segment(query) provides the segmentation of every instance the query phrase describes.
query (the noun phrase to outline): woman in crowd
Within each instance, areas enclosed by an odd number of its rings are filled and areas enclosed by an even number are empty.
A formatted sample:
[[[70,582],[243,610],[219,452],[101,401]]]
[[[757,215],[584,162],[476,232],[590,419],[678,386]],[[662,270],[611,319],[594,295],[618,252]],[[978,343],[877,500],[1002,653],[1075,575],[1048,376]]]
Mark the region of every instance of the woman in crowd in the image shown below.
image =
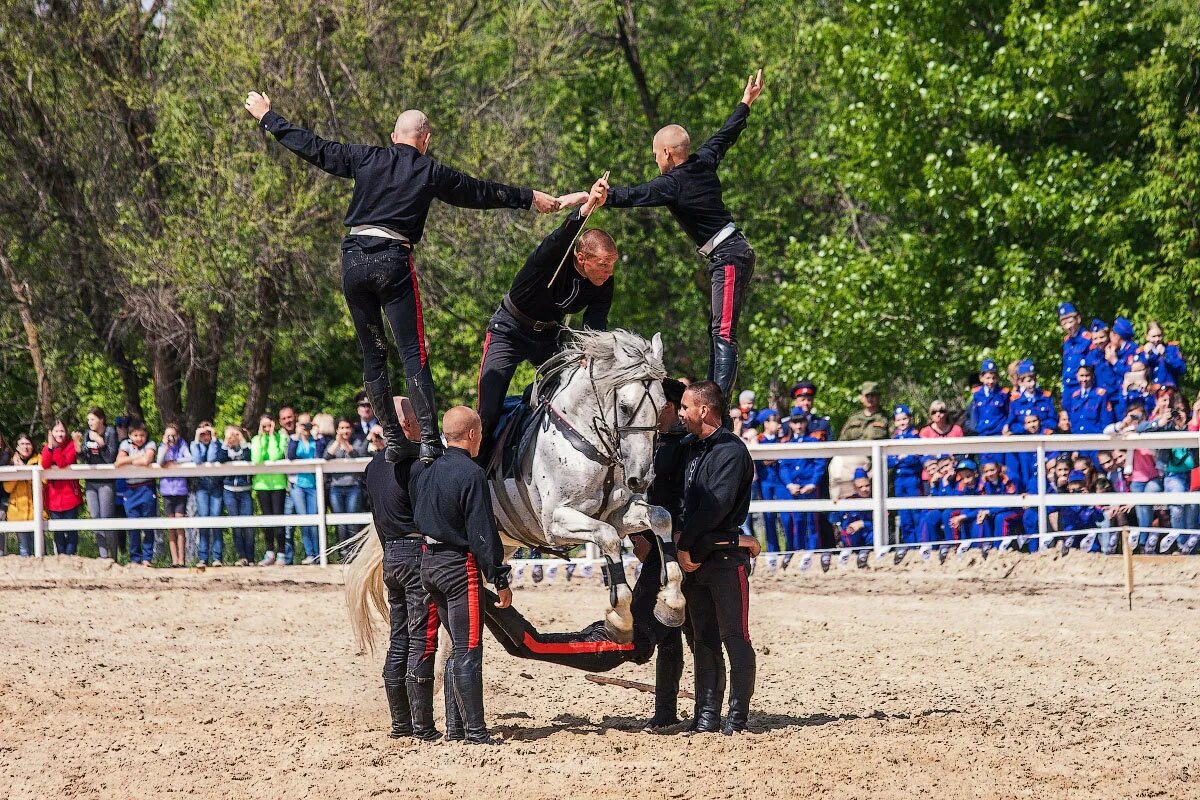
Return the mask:
[[[334,514],[356,513],[360,510],[361,487],[359,475],[351,472],[331,473],[329,492],[330,508]],[[325,448],[324,457],[328,460],[346,460],[366,456],[366,438],[356,442],[352,441],[354,423],[348,418],[344,417],[338,420],[335,437]],[[336,540],[340,543],[353,535],[354,525],[338,525],[336,529]]]
[[[119,442],[115,428],[107,424],[105,412],[96,406],[88,411],[86,429],[74,435],[79,463],[91,465],[115,464]],[[94,519],[107,519],[115,516],[115,488],[113,480],[88,478],[86,482],[86,502],[90,517]],[[95,531],[99,559],[116,559],[118,554],[117,545],[117,531]]]
[[[77,519],[83,498],[79,479],[57,479],[48,481],[46,507],[52,520]],[[75,444],[62,420],[56,420],[41,454],[42,467],[64,469],[76,463],[77,451]],[[58,555],[76,555],[78,543],[78,531],[54,531],[55,550]]]
[[[3,487],[9,498],[7,517],[8,522],[27,522],[33,520],[33,489],[31,480],[13,480],[3,482]],[[16,439],[11,461],[11,466],[33,466],[40,464],[40,456],[34,450],[32,438],[26,434],[19,434]],[[34,534],[30,532],[18,533],[18,552],[21,557],[28,557],[34,555]]]
[[[919,437],[923,439],[936,438],[960,438],[965,435],[960,425],[951,421],[946,404],[940,400],[934,400],[929,407],[930,423],[922,428],[919,433]]]
[[[187,516],[187,504],[189,489],[187,477],[165,477],[159,480],[159,491],[161,498],[163,515],[172,518],[182,518]],[[169,423],[164,429],[163,440],[157,454],[157,462],[160,467],[169,468],[177,464],[192,464],[192,457],[189,444],[180,434],[179,426],[175,423]],[[176,568],[185,567],[186,539],[184,529],[172,529],[167,532],[172,567]]]
[[[314,433],[315,426],[311,414],[301,413],[298,417],[296,436],[288,440],[286,456],[289,460],[315,459],[323,456],[325,448],[325,439]],[[299,473],[291,490],[293,508],[295,514],[315,514],[317,510],[316,501],[316,478],[314,473]],[[316,525],[301,526],[301,539],[306,554],[302,564],[311,565],[319,560],[320,550]]]
[[[251,459],[254,464],[284,460],[287,454],[287,436],[277,429],[272,415],[265,414],[260,418],[258,433],[251,441]],[[252,484],[261,514],[271,516],[282,515],[284,511],[284,498],[289,484],[285,474],[254,474]],[[265,543],[265,554],[259,566],[275,565],[278,553],[279,565],[283,566],[286,549],[286,538],[285,527],[276,525],[262,527]]]
[[[248,517],[253,514],[253,506],[250,477],[243,475],[228,475],[223,478],[223,496],[226,513],[230,516]],[[224,436],[217,459],[222,463],[250,463],[252,459],[250,448],[245,445],[242,429],[233,425],[227,425],[224,430]],[[255,553],[254,529],[250,527],[234,527],[233,532],[234,546],[239,558],[236,565],[244,567],[254,563]],[[214,561],[215,566],[220,561]]]
[[[1161,448],[1156,451],[1156,467],[1162,475],[1163,492],[1189,492],[1191,487],[1191,472],[1197,465],[1196,449],[1184,447]],[[1140,427],[1140,431],[1188,431],[1188,408],[1181,395],[1171,390],[1160,390],[1154,418]],[[1184,530],[1194,530],[1197,526],[1197,505],[1168,504],[1171,527],[1174,533]],[[1152,545],[1148,539],[1146,550],[1152,551]]]
[[[196,510],[197,517],[220,517],[222,508],[222,479],[218,476],[206,476],[194,479]],[[199,465],[215,464],[220,461],[220,445],[215,436],[212,422],[205,420],[197,426],[194,440],[191,444],[192,462]],[[199,537],[197,555],[198,565],[221,566],[223,550],[223,529],[203,528],[198,531]]]

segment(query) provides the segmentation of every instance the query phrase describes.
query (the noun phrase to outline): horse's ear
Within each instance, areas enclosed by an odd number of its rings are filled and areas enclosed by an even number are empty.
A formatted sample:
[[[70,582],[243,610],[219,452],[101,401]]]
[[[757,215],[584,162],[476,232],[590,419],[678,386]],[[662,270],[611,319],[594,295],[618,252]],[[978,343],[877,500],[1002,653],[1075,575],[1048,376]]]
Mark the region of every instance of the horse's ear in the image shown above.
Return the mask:
[[[655,358],[656,359],[661,362],[663,355],[663,347],[661,333],[657,331],[652,338],[652,353]]]

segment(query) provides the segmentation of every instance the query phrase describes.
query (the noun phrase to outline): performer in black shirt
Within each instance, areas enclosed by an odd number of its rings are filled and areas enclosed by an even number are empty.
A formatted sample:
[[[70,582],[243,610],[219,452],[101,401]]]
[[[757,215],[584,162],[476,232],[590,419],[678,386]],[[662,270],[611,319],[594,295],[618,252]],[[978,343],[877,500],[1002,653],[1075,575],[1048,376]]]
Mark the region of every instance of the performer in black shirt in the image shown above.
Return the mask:
[[[691,446],[684,474],[683,516],[677,542],[679,563],[685,572],[684,591],[693,634],[696,710],[693,732],[722,731],[727,734],[744,731],[755,680],[756,660],[748,628],[750,555],[741,546],[739,526],[747,515],[755,466],[743,440],[722,426],[725,417],[724,399],[718,386],[710,380],[692,384],[683,395],[681,414],[686,428],[698,441]],[[721,647],[729,656],[729,710],[725,725],[721,729],[721,708],[726,685],[725,664]]]
[[[508,585],[509,567],[503,564],[503,550],[495,524],[489,491],[482,468],[473,463],[482,439],[478,415],[471,409],[461,406],[450,409],[442,420],[448,447],[444,456],[428,466],[418,465],[411,479],[416,526],[427,538],[421,569],[421,580],[437,607],[442,624],[448,629],[452,643],[451,658],[446,667],[445,681],[452,686],[454,705],[464,724],[466,743],[490,743],[484,717],[482,663],[482,630],[484,622],[482,579],[496,586],[501,609],[510,606],[512,595]],[[448,708],[448,731],[453,710]]]
[[[724,204],[717,169],[723,157],[745,128],[751,105],[759,98],[763,88],[761,71],[749,78],[741,101],[721,129],[692,154],[688,132],[680,125],[668,125],[654,134],[653,145],[656,162],[661,174],[647,183],[631,187],[614,187],[609,191],[608,205],[619,208],[630,207],[666,206],[707,261],[711,281],[710,330],[711,338],[709,378],[717,382],[724,396],[730,396],[738,367],[737,326],[747,287],[755,266],[755,254]],[[579,192],[558,198],[565,205],[577,205],[586,201],[587,193]]]
[[[618,256],[615,244],[607,233],[593,228],[575,240],[591,213],[604,204],[608,183],[602,178],[593,187],[583,208],[572,214],[553,232],[544,239],[514,278],[511,287],[490,321],[484,343],[478,379],[478,402],[485,444],[489,441],[515,370],[525,360],[537,367],[557,352],[559,335],[565,315],[583,311],[583,327],[606,330],[613,293],[613,268]]]
[[[397,119],[390,148],[327,141],[271,111],[269,97],[250,91],[244,106],[278,141],[301,158],[335,176],[354,180],[353,194],[344,224],[351,229],[342,244],[342,286],[363,354],[364,385],[379,416],[388,443],[387,460],[397,462],[406,450],[403,433],[393,410],[387,367],[387,341],[382,318],[386,315],[403,358],[408,387],[422,432],[420,458],[428,462],[441,453],[436,404],[425,344],[419,286],[411,252],[422,236],[430,204],[435,200],[466,208],[535,208],[544,214],[560,208],[557,200],[539,192],[476,179],[440,164],[427,154],[432,129],[426,116],[418,110],[406,110]]]

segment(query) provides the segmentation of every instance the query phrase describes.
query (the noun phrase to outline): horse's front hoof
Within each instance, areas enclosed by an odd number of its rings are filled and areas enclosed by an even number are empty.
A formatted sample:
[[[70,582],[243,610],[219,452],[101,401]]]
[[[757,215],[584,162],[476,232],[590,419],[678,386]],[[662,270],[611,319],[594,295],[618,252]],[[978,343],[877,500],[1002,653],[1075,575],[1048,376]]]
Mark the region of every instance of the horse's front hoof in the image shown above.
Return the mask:
[[[666,602],[661,595],[654,609],[654,615],[656,620],[667,627],[678,628],[682,626],[686,616],[686,606],[674,607]]]

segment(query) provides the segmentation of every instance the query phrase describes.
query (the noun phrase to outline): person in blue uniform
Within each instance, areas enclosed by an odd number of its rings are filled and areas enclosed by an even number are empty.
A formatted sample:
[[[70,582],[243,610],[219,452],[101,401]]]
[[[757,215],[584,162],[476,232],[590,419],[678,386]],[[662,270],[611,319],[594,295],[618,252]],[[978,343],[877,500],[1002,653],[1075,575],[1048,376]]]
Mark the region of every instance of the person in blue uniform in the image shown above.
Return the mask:
[[[756,474],[760,493],[763,500],[786,500],[792,498],[786,487],[788,479],[781,474],[784,462],[777,460],[760,460],[755,462]],[[757,440],[760,445],[780,444],[781,440],[781,426],[779,413],[772,409],[765,409],[757,414],[754,421],[756,426],[762,431]],[[777,512],[765,512],[763,516],[765,544],[768,552],[780,552],[779,525],[781,514]]]
[[[1116,347],[1118,358],[1128,369],[1132,357],[1138,348],[1135,338],[1135,332],[1132,322],[1127,318],[1119,316],[1115,319],[1110,332],[1110,340]]]
[[[1015,536],[1023,530],[1021,525],[1022,511],[1019,507],[1005,506],[990,507],[977,510],[973,532],[973,537],[979,539],[997,538],[997,542],[983,542],[983,550],[994,546],[1003,549],[1007,546],[1005,538]],[[1005,475],[1000,463],[996,460],[987,460],[982,463],[979,490],[982,495],[1008,496],[1017,494],[1017,488],[1014,482]]]
[[[1110,396],[1103,387],[1096,386],[1094,372],[1091,366],[1084,364],[1077,369],[1077,386],[1064,400],[1064,406],[1069,415],[1071,426],[1071,433],[1076,434],[1102,433],[1105,427],[1113,422],[1113,412],[1110,401]]]
[[[1037,495],[1037,451],[1032,451],[1006,453],[1004,459],[1004,472],[1015,488],[1017,492],[1033,495]],[[1028,507],[1021,510],[1021,526],[1025,536],[1018,536],[1018,548],[1026,552],[1036,552],[1038,548],[1038,539],[1030,534],[1037,533],[1038,523],[1038,512],[1036,507]],[[1012,431],[1012,435],[1051,435],[1053,430],[1044,426],[1036,412],[1030,410],[1024,416],[1022,429]],[[1047,485],[1053,484],[1048,475]]]
[[[977,463],[970,459],[962,459],[955,466],[955,474],[952,486],[947,492],[945,496],[974,496],[980,493]],[[949,509],[942,512],[942,527],[948,538],[959,540],[971,537],[974,520],[974,515],[972,509]]]
[[[789,417],[804,416],[808,418],[807,435],[819,441],[831,441],[835,439],[829,416],[820,415],[813,411],[816,389],[815,384],[807,380],[801,380],[792,387],[792,406],[789,412]]]
[[[1120,358],[1119,346],[1105,322],[1099,319],[1094,319],[1091,324],[1091,345],[1084,358],[1084,363],[1092,367],[1094,374],[1094,382],[1097,387],[1103,388],[1110,399],[1115,397],[1121,392],[1125,375],[1129,368],[1129,364]]]
[[[1027,359],[1018,364],[1017,390],[1009,400],[1009,416],[1006,426],[1006,432],[1010,433],[1023,425],[1024,415],[1031,410],[1037,413],[1044,427],[1053,429],[1057,423],[1058,414],[1050,392],[1041,388],[1038,384],[1034,363]],[[1073,372],[1072,381],[1076,380]]]
[[[829,514],[829,519],[835,531],[840,546],[853,548],[871,546],[874,540],[873,512],[869,510],[860,511],[837,511]],[[859,468],[854,472],[853,483],[855,496],[862,498],[870,498],[872,489],[871,481],[865,469]]]
[[[980,383],[973,388],[967,423],[967,435],[988,436],[998,436],[1002,434],[1009,417],[1009,405],[1010,393],[1003,391],[999,385],[997,362],[989,358],[982,361],[979,376]],[[981,461],[997,455],[986,453],[979,456]]]
[[[1076,388],[1076,372],[1091,345],[1090,333],[1082,328],[1080,315],[1073,304],[1066,302],[1058,304],[1059,323],[1064,335],[1062,350],[1062,382],[1064,397]]]
[[[1153,321],[1148,324],[1145,342],[1138,352],[1143,356],[1147,366],[1147,378],[1154,387],[1177,387],[1186,373],[1186,362],[1182,355],[1178,342],[1165,342],[1163,329],[1159,323]]]
[[[1105,518],[1103,512],[1094,505],[1061,506],[1058,511],[1058,531],[1068,533],[1099,527],[1104,523]],[[1069,473],[1067,484],[1067,492],[1071,494],[1087,494],[1087,476],[1083,471],[1074,470]],[[1063,540],[1062,546],[1064,550],[1078,546],[1082,536],[1067,535]]]
[[[893,477],[893,497],[921,497],[921,475],[923,467],[921,457],[915,454],[887,456],[888,467]],[[911,411],[907,405],[896,405],[893,414],[893,439],[919,439],[918,435],[911,423]],[[901,544],[912,544],[916,542],[921,512],[915,510],[900,510],[899,515]]]
[[[794,458],[780,461],[780,473],[785,482],[785,487],[790,499],[817,499],[822,496],[820,488],[825,477],[827,460],[822,458]],[[818,549],[820,545],[819,528],[816,512],[795,511],[782,514],[786,540],[785,547],[790,551]],[[788,418],[788,442],[817,442],[822,440],[807,434],[807,429],[812,417],[799,414]]]
[[[954,493],[955,481],[954,477],[955,465],[953,457],[949,455],[943,455],[928,464],[930,479],[926,494],[932,497],[948,496]],[[946,509],[927,509],[919,514],[917,542],[923,544],[950,538],[949,528],[943,530],[943,523]]]

